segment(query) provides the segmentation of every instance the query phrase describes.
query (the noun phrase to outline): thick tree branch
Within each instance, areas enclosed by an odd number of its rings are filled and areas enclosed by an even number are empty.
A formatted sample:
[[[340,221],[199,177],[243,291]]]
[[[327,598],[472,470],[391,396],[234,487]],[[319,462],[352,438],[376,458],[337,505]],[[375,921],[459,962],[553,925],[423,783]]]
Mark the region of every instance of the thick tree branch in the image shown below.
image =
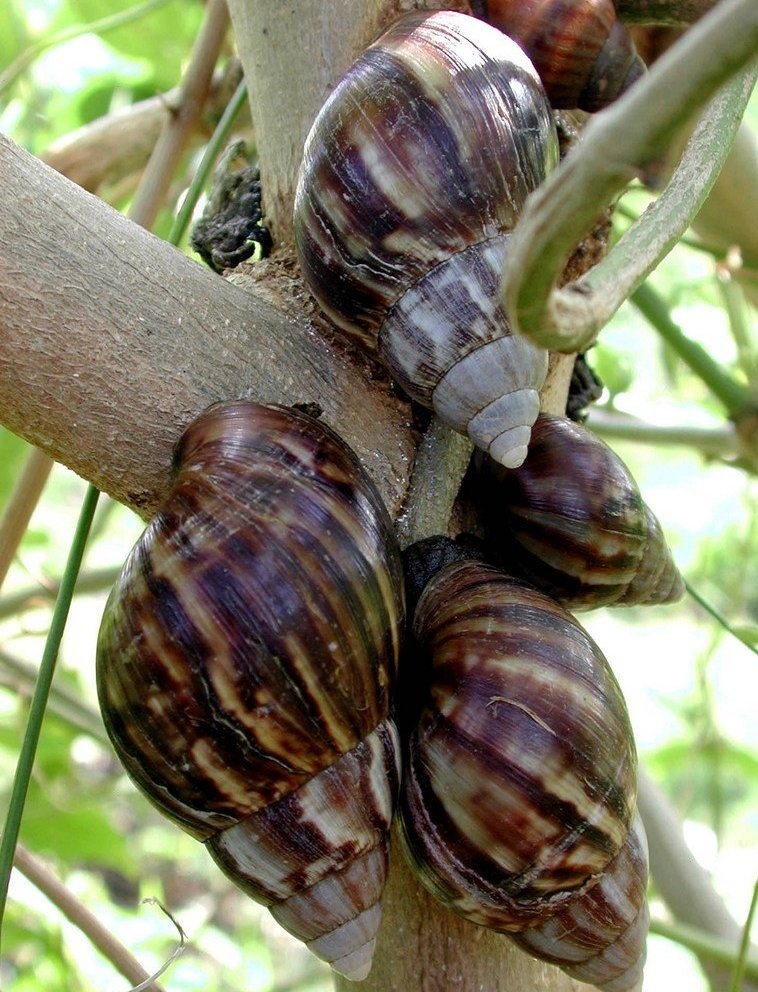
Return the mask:
[[[326,345],[303,315],[303,293],[289,311],[228,283],[141,229],[0,136],[0,228],[5,232],[0,244],[0,421],[119,500],[147,515],[155,508],[168,483],[172,447],[186,422],[213,401],[244,396],[265,402],[319,403],[326,419],[356,449],[394,512],[402,501],[413,451],[407,408],[390,394],[380,374],[336,343]]]

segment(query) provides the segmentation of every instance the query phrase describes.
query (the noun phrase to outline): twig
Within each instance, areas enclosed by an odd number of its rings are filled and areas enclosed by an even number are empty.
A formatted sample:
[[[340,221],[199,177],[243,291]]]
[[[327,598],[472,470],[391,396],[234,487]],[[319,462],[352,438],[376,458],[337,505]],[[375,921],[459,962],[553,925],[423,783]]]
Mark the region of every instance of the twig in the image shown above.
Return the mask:
[[[398,517],[397,526],[398,538],[403,546],[436,534],[446,534],[453,505],[474,447],[468,439],[446,427],[438,418],[434,416],[418,448],[406,498],[406,511]]]
[[[729,992],[740,992],[745,974],[751,974],[748,959],[748,955],[750,944],[750,935],[754,918],[758,907],[758,880],[753,886],[753,893],[748,913],[743,930],[739,951]],[[755,974],[751,977],[758,977],[758,967],[755,967]]]
[[[54,463],[52,459],[37,448],[32,448],[28,455],[23,469],[0,521],[0,588],[2,585],[38,502]]]
[[[55,141],[41,157],[44,162],[88,191],[106,195],[110,201],[123,179],[137,175],[145,166],[167,120],[175,111],[181,99],[181,89],[177,86],[171,90],[146,99],[99,118]],[[236,60],[231,60],[222,71],[214,73],[208,101],[202,116],[202,127],[192,132],[190,146],[203,142],[226,106],[241,76],[241,71]]]
[[[48,709],[58,717],[80,732],[84,732],[110,749],[110,742],[100,714],[82,702],[80,698],[64,686],[52,684],[48,701]],[[0,649],[0,684],[31,696],[38,676],[38,669]]]
[[[165,199],[169,185],[207,99],[215,66],[229,26],[229,17],[225,0],[209,0],[204,22],[193,50],[192,57],[181,86],[181,96],[175,112],[166,123],[152,153],[129,213],[132,220],[149,229]]]
[[[723,614],[722,614],[685,580],[685,586],[690,596],[721,626],[749,650],[758,656],[758,649],[749,641],[739,633]]]
[[[734,943],[713,936],[698,928],[677,922],[669,922],[653,918],[650,922],[650,932],[666,938],[692,951],[702,960],[706,959],[719,965],[724,969],[732,967],[737,959],[738,951]],[[758,979],[758,962],[754,959],[746,962],[745,974],[752,979]]]
[[[82,931],[112,965],[133,985],[147,981],[151,977],[129,950],[122,945],[87,907],[37,858],[19,844],[16,849],[14,861],[16,866],[63,914],[66,918]],[[152,992],[163,992],[162,986],[154,981],[148,986]]]
[[[247,101],[247,88],[244,78],[239,83],[226,108],[203,154],[202,159],[188,191],[177,214],[168,239],[170,243],[178,245],[190,222],[192,214],[218,156],[219,155],[238,114]]]
[[[632,416],[611,411],[602,407],[594,407],[589,410],[586,426],[602,437],[662,446],[686,446],[695,449],[704,455],[721,459],[728,459],[738,455],[738,444],[736,432],[730,423],[711,427],[688,426],[683,424],[671,425],[653,424]],[[2,603],[0,603],[0,615],[2,615]]]
[[[730,415],[735,419],[752,404],[748,390],[723,370],[722,366],[710,356],[706,349],[686,336],[681,329],[670,317],[668,305],[649,284],[643,284],[631,295],[631,301],[665,341],[723,404]]]
[[[580,142],[529,199],[514,233],[504,285],[505,306],[515,328],[545,347],[567,352],[583,351],[622,303],[676,243],[705,198],[727,154],[755,80],[754,57],[758,45],[758,7],[753,0],[724,0],[655,63],[647,77],[630,88],[620,100],[590,121]],[[562,289],[554,289],[572,247],[591,229],[601,211],[626,186],[636,172],[664,152],[672,135],[718,87],[722,86],[702,116],[666,189],[596,267]]]
[[[728,913],[722,901],[714,889],[709,876],[693,856],[684,838],[681,821],[677,812],[662,791],[644,770],[640,768],[638,804],[649,843],[651,875],[658,891],[677,921],[724,940],[736,948],[740,935],[740,928]],[[725,988],[729,974],[724,968],[702,958],[703,967],[712,979],[715,988]]]
[[[0,93],[1,95],[38,56],[48,49],[82,36],[87,33],[102,34],[143,17],[171,0],[148,0],[142,4],[86,24],[77,24],[58,33],[41,39],[34,43],[17,57],[0,76]]]
[[[0,600],[0,621],[25,610],[30,609],[39,604],[41,600],[46,602],[56,600],[60,587],[60,580],[53,580],[45,585],[37,585],[28,587],[7,595]],[[82,572],[77,579],[73,595],[79,595],[102,591],[109,588],[114,582],[120,572],[120,568],[115,566],[109,566],[86,572]]]

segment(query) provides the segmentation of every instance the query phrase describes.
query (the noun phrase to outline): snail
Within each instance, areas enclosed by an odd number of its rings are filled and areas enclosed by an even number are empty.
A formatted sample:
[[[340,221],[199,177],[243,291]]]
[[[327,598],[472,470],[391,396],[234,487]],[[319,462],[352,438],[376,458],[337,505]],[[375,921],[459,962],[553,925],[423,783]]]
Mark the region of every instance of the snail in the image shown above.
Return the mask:
[[[106,728],[128,774],[160,811],[204,844],[221,869],[244,891],[269,906],[275,918],[336,970],[358,981],[370,967],[388,861],[388,833],[398,786],[398,736],[389,712],[404,615],[402,565],[388,513],[354,453],[325,424],[294,410],[239,401],[211,407],[188,427],[177,446],[173,484],[164,504],[130,554],[107,603],[98,638],[96,684]]]
[[[411,398],[434,410],[440,418],[504,464],[515,467],[523,461],[547,369],[547,352],[512,334],[498,293],[513,229],[525,200],[558,161],[557,138],[551,110],[534,68],[516,43],[479,19],[449,11],[409,14],[399,20],[358,58],[320,110],[306,141],[294,206],[295,241],[303,277],[326,315],[358,341],[377,350],[393,378]]]
[[[644,963],[646,928],[645,890],[647,867],[645,843],[636,814],[636,751],[624,699],[604,655],[573,617],[548,596],[481,562],[465,558],[443,565],[420,596],[413,623],[414,657],[403,664],[429,668],[428,687],[420,698],[418,719],[407,745],[400,808],[401,831],[405,852],[424,885],[443,903],[473,923],[518,936],[520,945],[610,992],[632,987]]]
[[[591,112],[605,108],[646,72],[646,67],[635,48],[633,40],[625,25],[618,19],[613,0],[482,0],[476,0],[471,6],[476,14],[515,40],[524,50],[537,69],[551,103],[555,109],[579,108]]]
[[[671,603],[682,597],[685,587],[655,515],[645,502],[627,467],[611,448],[581,425],[560,417],[542,414],[534,424],[528,457],[517,470],[505,470],[485,457],[479,460],[475,499],[481,514],[486,544],[491,554],[510,572],[520,574],[572,610],[609,606]]]

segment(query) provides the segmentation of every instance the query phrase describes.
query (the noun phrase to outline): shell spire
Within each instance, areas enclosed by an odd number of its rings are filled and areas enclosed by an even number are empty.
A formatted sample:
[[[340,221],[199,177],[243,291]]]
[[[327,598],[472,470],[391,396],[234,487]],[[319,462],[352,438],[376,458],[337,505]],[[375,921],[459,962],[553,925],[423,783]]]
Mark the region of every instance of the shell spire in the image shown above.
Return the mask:
[[[520,467],[508,471],[484,458],[479,460],[475,501],[482,512],[486,543],[492,556],[513,574],[519,574],[572,610],[580,610],[598,607],[673,603],[683,595],[684,585],[657,519],[645,502],[626,465],[610,447],[584,427],[561,417],[541,414],[535,422],[528,456]]]
[[[550,107],[533,66],[515,42],[478,19],[450,11],[409,14],[399,20],[359,57],[323,106],[306,141],[295,201],[294,228],[302,275],[324,311],[354,338],[376,350],[403,390],[507,466],[522,462],[547,370],[547,352],[513,335],[500,301],[500,282],[508,257],[510,235],[527,197],[558,162],[558,143]]]
[[[99,633],[97,661],[98,692],[106,728],[129,775],[158,809],[204,844],[218,864],[238,886],[270,907],[276,918],[333,967],[357,981],[370,967],[387,867],[388,834],[398,786],[398,740],[389,712],[404,614],[401,562],[389,515],[355,455],[327,426],[296,411],[241,402],[214,406],[189,426],[176,451],[176,474],[168,498],[131,553],[109,598]]]

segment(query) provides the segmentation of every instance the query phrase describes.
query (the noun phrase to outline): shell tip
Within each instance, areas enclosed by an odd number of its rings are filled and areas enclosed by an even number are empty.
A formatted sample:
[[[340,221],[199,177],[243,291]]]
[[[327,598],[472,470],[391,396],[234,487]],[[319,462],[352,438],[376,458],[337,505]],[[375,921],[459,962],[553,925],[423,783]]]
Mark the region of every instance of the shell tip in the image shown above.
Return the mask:
[[[332,969],[352,982],[359,982],[366,979],[371,970],[376,941],[374,937],[365,944],[341,958],[331,962]]]
[[[506,468],[513,469],[520,467],[526,458],[528,449],[526,445],[508,449],[496,460]]]

